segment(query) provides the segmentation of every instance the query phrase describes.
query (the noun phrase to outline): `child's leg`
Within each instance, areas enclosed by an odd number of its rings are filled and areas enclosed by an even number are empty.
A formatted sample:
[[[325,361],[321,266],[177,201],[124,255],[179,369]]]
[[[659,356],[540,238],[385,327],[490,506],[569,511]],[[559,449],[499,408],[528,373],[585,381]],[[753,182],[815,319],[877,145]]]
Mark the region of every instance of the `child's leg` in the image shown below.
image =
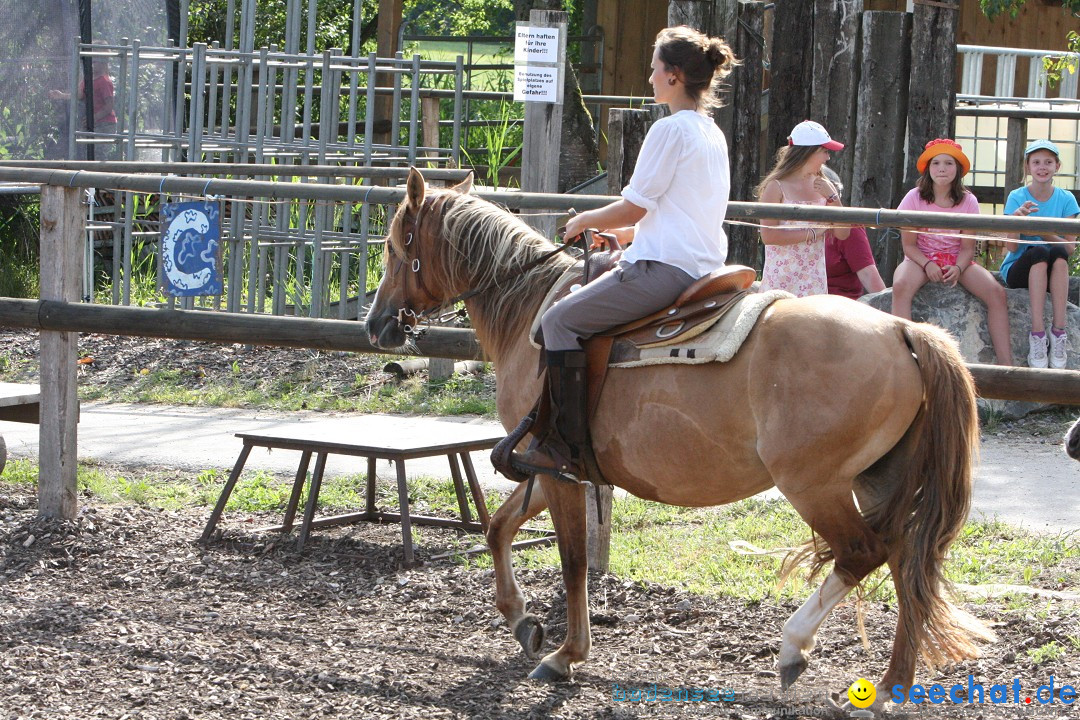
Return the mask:
[[[1069,284],[1069,274],[1068,261],[1059,257],[1053,260],[1050,272],[1049,287],[1051,298],[1053,315],[1052,320],[1052,325],[1060,330],[1065,328],[1066,316],[1066,307]]]
[[[1044,306],[1048,283],[1048,266],[1046,262],[1035,262],[1030,267],[1028,277],[1028,285],[1031,316],[1031,333],[1037,333],[1045,332],[1044,315]]]
[[[960,285],[985,303],[987,310],[988,328],[998,364],[1010,366],[1014,364],[1011,349],[1011,340],[1006,293],[1004,289],[989,272],[979,265],[969,265],[960,276]]]
[[[924,271],[912,261],[905,259],[895,270],[893,279],[892,298],[892,314],[910,320],[912,301],[915,294],[928,280]]]

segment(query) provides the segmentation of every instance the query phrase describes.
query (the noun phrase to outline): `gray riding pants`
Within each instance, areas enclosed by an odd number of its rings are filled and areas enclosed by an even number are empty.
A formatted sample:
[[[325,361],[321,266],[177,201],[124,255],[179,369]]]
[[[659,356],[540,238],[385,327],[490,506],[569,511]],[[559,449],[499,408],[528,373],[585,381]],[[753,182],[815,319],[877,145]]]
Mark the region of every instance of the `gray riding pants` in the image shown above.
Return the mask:
[[[545,312],[541,320],[545,348],[550,351],[581,350],[581,340],[617,326],[640,318],[671,305],[696,278],[675,266],[650,260],[642,260],[632,263],[622,260],[611,270],[557,302]]]

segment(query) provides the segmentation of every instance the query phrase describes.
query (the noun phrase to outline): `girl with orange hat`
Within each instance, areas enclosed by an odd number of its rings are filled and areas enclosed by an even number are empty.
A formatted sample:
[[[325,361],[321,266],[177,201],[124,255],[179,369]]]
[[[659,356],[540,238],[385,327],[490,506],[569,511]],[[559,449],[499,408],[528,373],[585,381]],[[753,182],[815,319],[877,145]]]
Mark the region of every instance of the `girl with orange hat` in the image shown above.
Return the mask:
[[[902,229],[901,234],[905,259],[896,269],[893,282],[892,313],[910,320],[912,303],[915,293],[928,282],[943,283],[953,287],[958,284],[983,302],[987,308],[989,333],[998,363],[1004,365],[1013,365],[1006,295],[1004,289],[987,270],[973,261],[976,241],[963,236],[962,231],[936,230],[928,228],[917,231]],[[920,175],[915,188],[909,191],[897,209],[920,212],[979,213],[978,201],[964,186],[962,178],[970,169],[970,161],[958,143],[950,139],[939,138],[929,142],[916,162]]]

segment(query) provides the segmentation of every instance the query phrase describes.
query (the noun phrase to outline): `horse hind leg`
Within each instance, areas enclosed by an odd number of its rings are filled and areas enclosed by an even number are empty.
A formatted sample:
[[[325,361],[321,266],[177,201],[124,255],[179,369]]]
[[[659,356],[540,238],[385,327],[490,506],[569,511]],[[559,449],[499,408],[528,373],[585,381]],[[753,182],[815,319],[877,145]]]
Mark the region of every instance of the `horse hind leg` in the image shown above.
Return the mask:
[[[526,612],[526,601],[514,574],[512,562],[512,541],[523,524],[547,508],[547,502],[539,487],[534,487],[523,513],[522,508],[527,485],[523,483],[518,485],[493,515],[490,521],[486,537],[493,561],[496,589],[496,606],[529,659],[535,660],[542,649],[546,633],[540,618]]]
[[[828,546],[835,566],[812,596],[785,623],[778,661],[782,689],[788,689],[808,666],[810,653],[814,649],[818,629],[834,608],[870,573],[888,559],[887,548],[866,523],[855,506],[848,486],[847,494],[820,492],[787,498],[813,530]]]

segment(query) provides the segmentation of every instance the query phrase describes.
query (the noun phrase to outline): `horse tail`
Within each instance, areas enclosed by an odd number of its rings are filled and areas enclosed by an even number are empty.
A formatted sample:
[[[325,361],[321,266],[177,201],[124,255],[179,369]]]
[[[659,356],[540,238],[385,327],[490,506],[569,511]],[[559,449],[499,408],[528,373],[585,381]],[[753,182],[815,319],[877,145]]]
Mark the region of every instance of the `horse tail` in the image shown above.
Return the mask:
[[[924,403],[901,445],[908,451],[894,495],[865,518],[890,548],[898,600],[905,606],[900,618],[914,647],[931,667],[979,656],[975,641],[994,641],[994,634],[976,618],[956,607],[945,597],[949,585],[942,572],[947,550],[962,530],[970,508],[973,482],[972,475],[979,435],[974,383],[954,340],[943,330],[927,324],[903,323],[902,333],[918,365],[924,387]]]

